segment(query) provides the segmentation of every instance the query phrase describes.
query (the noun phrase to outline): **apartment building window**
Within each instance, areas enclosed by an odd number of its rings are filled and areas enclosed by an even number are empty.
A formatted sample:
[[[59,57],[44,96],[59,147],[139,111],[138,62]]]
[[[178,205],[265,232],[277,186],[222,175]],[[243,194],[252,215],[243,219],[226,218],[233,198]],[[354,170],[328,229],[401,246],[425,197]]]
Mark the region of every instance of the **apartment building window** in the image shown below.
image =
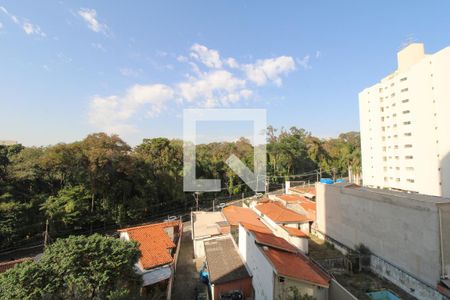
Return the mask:
[[[385,131],[385,127],[383,125],[382,129],[383,133]]]
[[[382,106],[380,109],[381,112],[384,112],[384,108]]]
[[[383,90],[382,88],[379,88],[379,89],[380,94]]]
[[[401,113],[405,114],[409,114],[411,112],[408,110],[406,110]]]
[[[384,121],[384,117],[381,117],[381,121],[383,122]]]
[[[388,178],[386,177],[384,177],[384,181],[387,182],[388,180]]]
[[[396,167],[396,170],[400,170],[400,167]]]
[[[406,181],[410,183],[414,183],[414,179],[407,179]]]
[[[402,92],[404,92],[408,91],[408,88],[405,88],[400,91]]]
[[[406,81],[407,79],[407,77],[404,77],[399,80],[401,81]]]
[[[409,133],[404,133],[405,136],[411,136],[413,134]]]
[[[402,103],[408,103],[409,101],[409,99],[406,99],[402,100]]]
[[[412,144],[406,144],[405,143],[404,148],[412,148]]]
[[[413,156],[409,155],[404,157],[406,158],[404,159],[413,159]]]
[[[396,145],[395,144],[394,149],[398,149],[398,145]]]
[[[383,158],[384,163],[385,162],[387,161],[387,157],[385,155]]]
[[[403,122],[403,125],[410,125],[411,123],[411,121],[407,121]]]
[[[400,178],[396,178],[396,182],[400,182]]]
[[[395,159],[398,160],[399,158],[399,156],[395,156]]]
[[[391,97],[394,97],[395,95],[395,93],[393,93],[392,92]]]
[[[414,171],[414,168],[412,167],[406,167],[406,170],[409,171]]]

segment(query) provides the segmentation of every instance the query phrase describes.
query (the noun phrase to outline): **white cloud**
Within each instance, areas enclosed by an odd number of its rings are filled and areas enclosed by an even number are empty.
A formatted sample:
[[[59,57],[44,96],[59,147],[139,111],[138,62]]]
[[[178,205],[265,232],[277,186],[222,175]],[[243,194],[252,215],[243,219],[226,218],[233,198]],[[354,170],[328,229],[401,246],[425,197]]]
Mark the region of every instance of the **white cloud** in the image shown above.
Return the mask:
[[[8,11],[5,7],[1,6],[0,5],[0,10],[10,18],[13,22],[21,27],[27,35],[38,35],[42,37],[46,37],[46,35],[41,29],[38,25],[35,25],[28,21],[18,17]],[[0,26],[0,30],[2,26]]]
[[[256,87],[272,83],[278,86],[282,86],[282,77],[296,69],[296,64],[294,58],[287,56],[282,56],[259,60],[254,63],[240,64],[233,56],[222,60],[218,51],[199,44],[195,44],[191,47],[188,56],[180,55],[176,57],[170,54],[166,57],[174,57],[178,62],[185,63],[191,68],[185,76],[184,80],[172,85],[159,84],[139,85],[133,85],[121,95],[114,95],[107,97],[94,96],[90,102],[89,119],[91,123],[105,131],[119,133],[129,133],[137,130],[134,126],[134,120],[143,117],[155,117],[172,105],[192,107],[226,107],[236,105],[242,102],[248,101],[254,97]],[[119,69],[120,73],[124,76],[135,77],[140,75],[143,71],[124,67]],[[306,56],[298,63],[302,66],[307,65],[310,57]],[[155,54],[160,57],[165,57],[166,53],[159,52]],[[167,65],[167,69],[172,68],[172,65]]]
[[[256,85],[261,86],[265,85],[268,81],[272,81],[278,86],[282,86],[282,80],[280,76],[287,74],[295,69],[295,62],[293,58],[289,56],[279,56],[281,57],[259,60],[254,64],[247,64],[243,66],[245,72],[248,79],[255,83]]]
[[[199,44],[195,44],[191,47],[191,51],[190,56],[204,64],[206,66],[210,68],[222,68],[223,63],[222,62],[220,58],[219,52],[216,50],[209,49],[205,46]]]
[[[318,50],[317,50],[315,55],[316,59],[320,58],[321,54],[322,53]]]
[[[309,65],[310,61],[310,57],[309,55],[305,55],[304,57],[300,59],[298,57],[296,60],[297,63],[306,70],[311,68],[310,63]]]
[[[106,50],[102,44],[100,43],[91,43],[91,46],[95,48],[95,49],[102,50],[100,51],[106,52]]]
[[[231,73],[225,70],[216,70],[201,75],[197,77],[191,77],[186,81],[179,84],[178,88],[181,98],[189,102],[195,102],[203,106],[211,107],[214,102],[214,106],[221,106],[219,105],[227,106],[232,103],[236,102],[242,98],[248,98],[250,94],[248,91],[241,94],[241,92],[245,87],[246,83],[245,80],[237,78]]]
[[[87,24],[89,29],[90,29],[95,32],[100,33],[104,33],[102,34],[108,35],[109,29],[107,25],[102,23],[97,20],[97,13],[95,9],[83,8],[81,8],[78,12],[78,13],[84,20]]]
[[[145,111],[148,117],[152,117],[156,116],[162,112],[165,108],[166,103],[174,97],[174,92],[169,86],[162,84],[152,84],[148,85],[135,85],[128,89],[124,96],[120,96],[114,95],[106,97],[95,96],[90,100],[89,122],[99,128],[109,133],[128,134],[137,130],[130,122],[130,118],[134,116],[140,111]]]
[[[26,34],[31,35],[35,34],[44,37],[47,35],[45,33],[41,31],[40,27],[36,25],[34,25],[28,22],[24,22],[22,26],[22,27]]]
[[[4,28],[2,27],[4,27],[2,22],[0,22],[0,30]]]
[[[142,70],[140,69],[137,70],[129,68],[120,68],[119,71],[121,74],[122,75],[128,77],[138,77],[142,72]]]
[[[239,66],[238,62],[233,58],[228,58],[225,60],[225,64],[229,66],[231,68],[238,68]]]

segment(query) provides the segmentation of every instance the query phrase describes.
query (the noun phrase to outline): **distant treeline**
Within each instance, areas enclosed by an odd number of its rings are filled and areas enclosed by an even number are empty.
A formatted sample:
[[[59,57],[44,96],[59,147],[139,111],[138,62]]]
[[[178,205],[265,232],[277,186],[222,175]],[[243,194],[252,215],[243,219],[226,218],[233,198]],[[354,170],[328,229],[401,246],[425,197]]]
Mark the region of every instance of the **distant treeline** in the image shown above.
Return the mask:
[[[50,239],[74,233],[89,233],[95,228],[133,224],[154,218],[188,211],[195,204],[192,193],[183,193],[183,142],[177,139],[171,140],[164,138],[145,139],[133,149],[117,136],[96,132],[77,142],[44,147],[24,147],[20,145],[0,146],[0,249],[24,244],[28,241],[42,240],[47,219]],[[326,176],[346,176],[349,166],[356,172],[360,171],[360,144],[359,133],[353,132],[342,134],[337,139],[321,139],[313,136],[305,130],[294,128],[277,130],[269,126],[267,133],[267,168],[268,180],[273,183],[282,182],[284,176],[300,174],[321,168]],[[211,195],[200,195],[200,201],[217,197],[230,197],[252,192],[224,162],[233,153],[253,170],[253,148],[248,140],[242,138],[238,141],[196,145],[197,157],[196,166],[198,178],[221,178],[223,190]]]

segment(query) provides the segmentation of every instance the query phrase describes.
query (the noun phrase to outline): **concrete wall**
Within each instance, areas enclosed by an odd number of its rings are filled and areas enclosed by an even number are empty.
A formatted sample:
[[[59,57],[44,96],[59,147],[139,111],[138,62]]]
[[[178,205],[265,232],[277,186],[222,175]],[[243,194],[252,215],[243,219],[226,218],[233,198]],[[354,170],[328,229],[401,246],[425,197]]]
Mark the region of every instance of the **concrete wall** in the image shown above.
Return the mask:
[[[332,279],[331,282],[329,292],[329,299],[332,300],[359,300],[354,296],[340,284],[334,279]]]
[[[317,286],[291,279],[287,277],[284,277],[284,282],[279,282],[279,276],[275,276],[275,281],[274,279],[275,287],[275,295],[274,300],[281,300],[285,299],[290,295],[292,295],[291,288],[296,288],[299,292],[302,295],[306,294],[312,296],[317,300],[325,300],[329,299],[328,294],[330,289]],[[333,300],[335,298],[329,298]]]
[[[359,190],[336,185],[330,185],[316,184],[317,196],[317,226],[318,230],[350,248],[362,243],[370,249],[373,253],[432,286],[436,286],[441,274],[440,239],[438,212],[436,203],[419,201],[410,199],[406,193],[400,193],[404,196],[390,196],[386,193],[370,192],[366,189]]]
[[[263,254],[258,248],[255,243],[254,237],[241,226],[243,225],[239,225],[239,250],[244,261],[251,274],[253,287],[255,292],[254,297],[255,300],[272,300],[274,295],[274,271],[272,266]]]
[[[415,297],[420,300],[446,300],[447,298],[442,295],[434,288],[430,286],[424,285],[424,284],[408,274],[400,270],[396,267],[380,258],[376,256],[372,255],[371,258],[371,264],[370,266],[373,272],[386,279],[392,282]]]

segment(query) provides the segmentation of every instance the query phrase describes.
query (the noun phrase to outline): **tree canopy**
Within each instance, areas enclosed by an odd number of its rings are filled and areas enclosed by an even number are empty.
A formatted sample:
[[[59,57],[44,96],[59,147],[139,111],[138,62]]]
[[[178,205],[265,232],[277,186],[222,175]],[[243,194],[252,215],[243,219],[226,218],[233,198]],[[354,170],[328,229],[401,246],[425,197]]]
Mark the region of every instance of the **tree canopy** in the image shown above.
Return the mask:
[[[94,133],[80,141],[44,147],[0,146],[0,249],[35,242],[41,241],[48,219],[50,240],[74,234],[101,231],[187,212],[196,205],[192,193],[183,193],[183,140],[160,138],[144,139],[142,143],[132,148],[116,135],[108,135],[104,133]],[[295,127],[277,130],[269,125],[267,132],[267,171],[270,187],[279,188],[285,179],[300,180],[316,180],[315,170],[321,169],[323,176],[346,176],[349,168],[357,174],[361,167],[359,133],[349,132],[332,139],[317,138],[305,130]],[[215,193],[200,195],[200,206],[211,207],[213,199],[232,199],[253,193],[225,162],[231,154],[237,155],[252,171],[253,167],[253,146],[245,137],[233,142],[209,143],[196,146],[196,172],[198,178],[216,178],[222,181],[222,190]],[[297,177],[291,175],[306,174],[310,175]]]
[[[0,275],[0,299],[10,300],[21,299],[115,299],[122,297],[131,298],[137,295],[141,284],[141,280],[134,271],[133,267],[139,258],[140,254],[136,243],[124,241],[114,238],[95,234],[88,236],[73,236],[63,239],[59,239],[54,243],[46,248],[42,256],[37,262],[29,261],[20,264]]]

